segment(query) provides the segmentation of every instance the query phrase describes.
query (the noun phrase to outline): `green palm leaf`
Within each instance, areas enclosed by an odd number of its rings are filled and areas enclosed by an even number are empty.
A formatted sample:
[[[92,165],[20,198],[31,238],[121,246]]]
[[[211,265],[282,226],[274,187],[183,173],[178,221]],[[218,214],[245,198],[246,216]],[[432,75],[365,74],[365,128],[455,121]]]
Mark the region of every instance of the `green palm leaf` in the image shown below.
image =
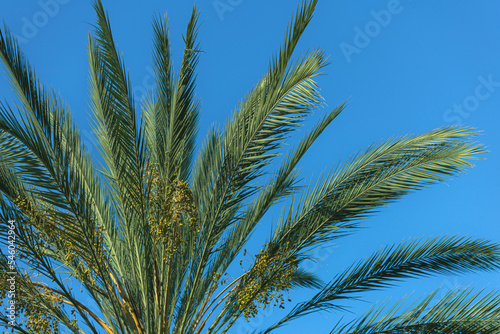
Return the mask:
[[[398,245],[381,249],[365,260],[357,263],[340,273],[309,301],[299,304],[285,317],[263,333],[269,332],[294,319],[321,310],[342,310],[346,309],[339,303],[343,300],[359,300],[360,293],[391,287],[396,282],[409,278],[424,277],[439,274],[464,273],[472,271],[490,271],[500,268],[500,246],[484,241],[452,237],[450,238],[435,238],[424,241],[418,240],[405,242]]]
[[[496,292],[485,293],[481,291],[474,293],[472,289],[468,289],[460,291],[451,291],[445,294],[440,300],[434,301],[438,289],[419,302],[406,308],[397,314],[402,308],[405,300],[401,300],[387,310],[386,303],[379,306],[375,306],[368,311],[359,319],[349,324],[336,326],[330,333],[354,334],[399,333],[411,334],[416,333],[432,334],[437,333],[453,333],[476,334],[497,333],[500,329],[500,319],[498,315],[500,304],[500,295]]]

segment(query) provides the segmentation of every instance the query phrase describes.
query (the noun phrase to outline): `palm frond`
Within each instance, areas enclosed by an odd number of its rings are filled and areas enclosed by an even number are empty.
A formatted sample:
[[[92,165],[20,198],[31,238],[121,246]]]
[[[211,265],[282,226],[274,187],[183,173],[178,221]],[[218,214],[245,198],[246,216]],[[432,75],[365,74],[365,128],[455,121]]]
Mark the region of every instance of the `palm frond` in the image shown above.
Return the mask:
[[[481,146],[468,140],[476,133],[470,128],[446,127],[415,136],[408,136],[398,139],[394,139],[370,148],[354,157],[304,192],[297,208],[284,217],[273,235],[272,241],[276,244],[283,244],[287,242],[294,244],[294,252],[298,253],[315,245],[329,241],[357,225],[351,222],[372,216],[378,209],[413,191],[424,188],[433,183],[440,182],[472,165],[471,160],[485,151]]]
[[[216,273],[204,271],[210,256],[220,242],[224,231],[239,220],[237,214],[242,206],[243,201],[256,193],[256,187],[248,184],[262,176],[264,166],[270,163],[277,154],[276,150],[281,146],[288,133],[296,128],[311,109],[315,108],[321,101],[313,79],[327,63],[321,50],[310,51],[289,68],[290,58],[300,37],[311,18],[317,1],[306,1],[297,11],[295,21],[290,26],[285,37],[284,45],[268,72],[264,77],[238,106],[231,120],[224,129],[217,144],[213,145],[222,148],[222,161],[219,157],[213,158],[207,150],[202,150],[194,170],[192,186],[195,200],[200,211],[200,223],[201,227],[200,238],[204,244],[194,266],[194,281],[188,284],[201,287],[199,292],[191,294],[198,296],[196,301],[188,301],[182,305],[191,310],[196,309],[203,298],[201,291],[206,291],[208,282],[200,284],[203,275],[211,277]]]
[[[387,310],[386,303],[376,306],[369,310],[359,319],[344,325],[337,325],[330,334],[375,334],[388,333],[423,334],[446,333],[481,334],[497,333],[500,329],[500,295],[497,291],[484,294],[482,290],[475,293],[470,289],[450,291],[439,300],[435,301],[435,296],[440,289],[436,290],[421,301],[402,310],[405,300],[401,300]]]
[[[174,77],[167,22],[161,17],[155,18],[153,25],[155,36],[154,43],[155,82],[157,89],[153,108],[147,108],[147,132],[150,138],[149,148],[159,165],[166,178],[178,177],[183,180],[187,181],[191,172],[200,103],[195,98],[194,93],[196,76],[195,72],[199,57],[200,50],[197,42],[198,28],[198,19],[199,15],[197,10],[194,6],[186,32],[184,52],[178,77]]]
[[[100,0],[96,0],[93,4],[97,17],[94,37],[89,37],[88,53],[90,68],[90,84],[91,104],[94,121],[94,130],[100,145],[101,156],[104,162],[103,175],[106,179],[107,193],[112,204],[114,216],[121,228],[120,233],[121,245],[118,260],[121,266],[120,281],[114,277],[120,298],[110,300],[116,302],[122,298],[128,307],[120,307],[127,315],[125,322],[119,317],[122,327],[132,326],[137,331],[145,330],[139,326],[152,324],[151,322],[141,323],[139,314],[146,313],[152,298],[154,285],[151,267],[152,263],[143,261],[141,253],[151,254],[152,243],[147,219],[148,203],[146,199],[144,178],[147,168],[146,152],[142,125],[138,123],[130,81],[114,41],[108,17]]]
[[[143,142],[136,115],[132,90],[121,58],[118,53],[112,34],[109,20],[100,0],[95,0],[94,7],[97,17],[97,23],[95,27],[95,37],[89,37],[88,53],[90,66],[91,103],[94,120],[94,126],[102,157],[105,163],[105,171],[109,176],[108,183],[121,214],[126,216],[132,214],[129,206],[139,203],[143,206],[141,175],[145,166]]]
[[[295,168],[305,154],[315,141],[327,127],[341,112],[344,108],[346,104],[342,104],[323,117],[310,132],[305,135],[294,149],[289,152],[284,158],[280,166],[268,181],[266,186],[259,191],[252,202],[247,207],[241,220],[232,228],[222,244],[223,245],[213,263],[213,269],[208,272],[214,271],[216,267],[220,272],[224,272],[230,264],[241,251],[243,247],[249,239],[253,230],[260,221],[269,208],[276,204],[281,200],[293,194],[298,191],[297,180],[298,174]]]
[[[4,162],[22,182],[3,192],[13,201],[20,196],[24,197],[43,196],[44,200],[62,210],[70,211],[80,223],[79,227],[84,233],[88,227],[84,221],[95,213],[102,224],[112,227],[106,217],[106,210],[100,197],[99,183],[93,172],[91,163],[75,124],[62,99],[50,93],[41,85],[14,38],[8,31],[0,37],[1,58],[21,103],[17,108],[20,117],[16,115],[9,106],[3,105],[0,109],[1,152]],[[37,186],[28,190],[25,185],[31,183]],[[38,178],[39,182],[34,181]]]
[[[427,239],[423,242],[419,239],[384,248],[376,252],[367,259],[351,266],[339,274],[308,301],[299,304],[285,317],[265,332],[269,332],[296,318],[307,315],[320,310],[344,310],[344,306],[338,303],[344,300],[359,300],[360,293],[391,287],[395,283],[408,278],[415,278],[441,274],[456,274],[480,271],[490,271],[500,268],[500,246],[484,240],[476,240],[453,237]]]
[[[5,187],[1,190],[11,203],[17,200],[25,201],[25,210],[34,210],[33,203],[48,209],[48,217],[58,224],[56,229],[46,235],[44,240],[36,240],[40,231],[37,225],[42,226],[44,221],[33,218],[16,203],[16,208],[22,211],[19,221],[27,220],[32,221],[25,233],[25,244],[32,254],[37,253],[40,257],[32,256],[33,265],[47,278],[64,287],[62,279],[54,268],[54,263],[65,264],[64,255],[71,251],[56,237],[59,233],[65,234],[67,243],[73,241],[86,265],[95,266],[99,288],[105,289],[111,287],[113,283],[109,282],[108,270],[98,265],[102,260],[102,252],[106,251],[116,254],[116,226],[109,207],[103,198],[100,182],[96,176],[80,135],[76,128],[75,123],[61,98],[49,92],[41,85],[14,38],[8,31],[0,37],[1,58],[21,103],[16,109],[20,116],[16,116],[9,106],[3,105],[0,111],[1,146],[16,150],[9,153],[1,152],[6,158],[3,162],[12,176],[3,173],[6,179],[19,180],[18,184],[10,182],[9,190]],[[87,314],[82,307],[75,304],[77,310],[84,320]],[[40,242],[47,242],[50,246],[48,251],[40,249]],[[66,299],[76,301],[68,291],[63,289]],[[83,280],[83,284],[92,289],[96,284]],[[68,265],[70,271],[77,272],[76,268],[77,264]],[[102,227],[104,240],[99,239],[101,234],[95,231]],[[40,172],[40,182],[35,182],[36,172]],[[34,187],[27,189],[24,184],[33,183]],[[101,242],[107,245],[103,248]],[[112,290],[107,292],[113,294]]]

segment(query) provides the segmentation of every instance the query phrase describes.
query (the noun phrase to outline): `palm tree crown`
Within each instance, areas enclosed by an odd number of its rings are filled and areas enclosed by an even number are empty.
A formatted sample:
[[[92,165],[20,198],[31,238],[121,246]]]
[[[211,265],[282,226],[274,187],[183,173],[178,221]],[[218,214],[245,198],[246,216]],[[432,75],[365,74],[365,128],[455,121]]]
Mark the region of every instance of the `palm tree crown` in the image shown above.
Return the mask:
[[[500,265],[500,245],[489,241],[454,237],[412,240],[387,247],[340,272],[326,284],[302,266],[304,261],[313,259],[312,249],[329,246],[331,241],[356,231],[363,219],[406,194],[441,181],[472,166],[471,161],[485,150],[471,139],[475,131],[462,127],[445,127],[419,135],[409,135],[372,146],[344,162],[311,185],[301,185],[296,167],[310,147],[345,107],[344,103],[330,111],[281,159],[277,159],[286,140],[322,102],[314,79],[328,63],[322,50],[314,49],[292,61],[293,52],[315,9],[317,0],[304,0],[291,21],[280,51],[273,57],[268,71],[240,102],[224,128],[212,126],[197,156],[194,151],[201,102],[195,98],[196,69],[200,53],[197,40],[198,12],[194,8],[184,37],[185,47],[180,69],[173,71],[167,22],[162,16],[155,19],[153,56],[156,90],[137,110],[128,76],[112,36],[109,20],[100,0],[93,1],[98,21],[88,43],[91,107],[101,160],[91,160],[64,99],[41,84],[9,29],[0,32],[0,56],[19,103],[0,105],[0,214],[2,238],[1,273],[3,283],[15,272],[15,295],[9,284],[3,284],[2,297],[7,306],[14,297],[16,308],[15,320],[7,313],[0,315],[5,326],[19,333],[105,333],[164,334],[226,333],[240,317],[249,320],[265,307],[285,307],[294,289],[302,287],[318,290],[310,300],[296,303],[282,319],[259,332],[268,334],[298,318],[319,311],[345,311],[345,300],[357,300],[362,292],[386,288],[403,279],[441,274],[496,270]],[[500,294],[465,290],[450,292],[435,303],[435,292],[412,306],[374,307],[353,322],[333,324],[331,333],[496,333],[500,331]],[[278,223],[258,254],[246,254],[245,245],[269,208],[281,203],[284,207]],[[82,301],[83,295],[72,289],[78,285],[95,302],[91,306]],[[7,248],[14,233],[18,257],[14,258]],[[242,270],[237,278],[227,275],[232,263]],[[268,170],[271,163],[278,165],[274,171]]]

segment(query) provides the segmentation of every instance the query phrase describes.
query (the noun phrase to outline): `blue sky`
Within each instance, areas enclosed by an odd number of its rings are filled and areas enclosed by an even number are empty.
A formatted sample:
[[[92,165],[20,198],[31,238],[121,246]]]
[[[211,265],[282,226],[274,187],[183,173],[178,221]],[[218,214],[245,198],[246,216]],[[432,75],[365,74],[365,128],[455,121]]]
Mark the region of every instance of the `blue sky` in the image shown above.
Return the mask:
[[[445,0],[437,2],[412,0],[342,1],[320,0],[313,20],[303,37],[296,54],[321,45],[332,61],[318,81],[327,106],[315,112],[305,129],[331,108],[349,98],[349,106],[317,142],[306,157],[301,167],[306,181],[313,180],[327,169],[374,142],[408,133],[420,133],[438,127],[460,123],[483,130],[479,140],[491,151],[470,170],[456,178],[412,195],[382,210],[380,214],[364,223],[367,228],[341,240],[329,250],[320,250],[321,265],[309,264],[310,268],[327,279],[356,259],[369,255],[381,246],[420,236],[463,235],[500,241],[498,206],[500,198],[500,177],[498,171],[500,160],[500,25],[498,2]],[[200,36],[202,54],[198,70],[197,94],[203,103],[199,135],[199,145],[212,122],[223,124],[236,104],[266,71],[270,58],[279,49],[289,20],[299,1],[228,0],[198,1],[201,25]],[[20,1],[3,0],[0,9],[0,16],[20,40],[27,55],[43,81],[61,93],[69,104],[88,144],[92,145],[87,91],[88,73],[86,49],[88,33],[94,18],[90,1],[63,0]],[[152,37],[151,20],[155,13],[168,13],[175,61],[179,65],[183,44],[182,37],[191,12],[192,2],[150,0],[146,2],[105,0],[116,40],[128,68],[138,102],[144,93],[152,93],[151,56]],[[396,289],[367,295],[368,303],[356,304],[352,310],[359,313],[376,301],[389,297],[396,299],[415,290],[416,297],[441,285],[445,291],[456,286],[488,286],[492,289],[500,289],[500,273],[407,281]],[[327,332],[342,316],[334,313],[304,318],[278,333]],[[277,320],[281,312],[276,310],[247,323],[239,321],[231,333],[243,333],[260,325]],[[278,211],[265,217],[259,237],[266,238],[271,223],[277,220]],[[5,101],[14,98],[3,75],[0,79],[0,97]],[[291,295],[294,302],[307,297],[306,292]]]

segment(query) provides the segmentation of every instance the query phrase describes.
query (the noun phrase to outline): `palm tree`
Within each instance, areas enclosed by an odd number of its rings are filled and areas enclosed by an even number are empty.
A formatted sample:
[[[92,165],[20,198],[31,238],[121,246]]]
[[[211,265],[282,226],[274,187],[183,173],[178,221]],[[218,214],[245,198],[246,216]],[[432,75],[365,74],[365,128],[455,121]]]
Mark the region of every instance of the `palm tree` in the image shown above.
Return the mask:
[[[280,161],[277,157],[286,139],[322,101],[314,80],[327,63],[324,53],[317,48],[292,61],[292,54],[315,9],[317,0],[304,1],[291,21],[282,46],[265,75],[242,100],[223,129],[212,126],[196,158],[194,153],[200,104],[194,95],[199,50],[197,42],[198,14],[194,8],[185,35],[185,49],[178,74],[173,69],[166,21],[161,16],[154,19],[154,63],[156,90],[137,111],[126,69],[113,41],[110,25],[101,1],[95,0],[96,28],[88,43],[91,105],[101,160],[91,160],[64,99],[41,84],[9,29],[0,32],[0,55],[19,103],[0,105],[0,203],[2,246],[2,299],[9,308],[0,319],[17,333],[226,333],[239,318],[252,319],[261,308],[288,305],[284,298],[300,287],[318,290],[310,300],[296,303],[285,317],[258,333],[269,333],[298,318],[319,311],[345,311],[345,301],[356,301],[363,292],[385,289],[402,280],[441,274],[489,271],[500,268],[500,245],[489,241],[455,237],[412,240],[387,247],[341,271],[326,284],[303,266],[304,261],[313,259],[312,249],[329,246],[331,241],[356,231],[363,219],[406,194],[441,181],[472,166],[471,161],[485,150],[472,140],[474,130],[462,127],[445,127],[419,135],[409,135],[372,146],[332,170],[313,185],[301,185],[296,167],[312,144],[345,107],[343,103],[324,116]],[[451,291],[436,301],[436,292],[407,307],[403,300],[392,307],[376,306],[354,321],[333,326],[332,333],[500,333],[500,293],[465,290]],[[270,208],[281,203],[284,209],[277,225],[258,254],[247,254],[245,247],[257,225]],[[14,300],[17,318],[10,317],[10,301]],[[238,278],[226,274],[235,268],[241,269]],[[267,167],[272,164],[278,166],[273,172]],[[85,302],[90,296],[92,305]]]

